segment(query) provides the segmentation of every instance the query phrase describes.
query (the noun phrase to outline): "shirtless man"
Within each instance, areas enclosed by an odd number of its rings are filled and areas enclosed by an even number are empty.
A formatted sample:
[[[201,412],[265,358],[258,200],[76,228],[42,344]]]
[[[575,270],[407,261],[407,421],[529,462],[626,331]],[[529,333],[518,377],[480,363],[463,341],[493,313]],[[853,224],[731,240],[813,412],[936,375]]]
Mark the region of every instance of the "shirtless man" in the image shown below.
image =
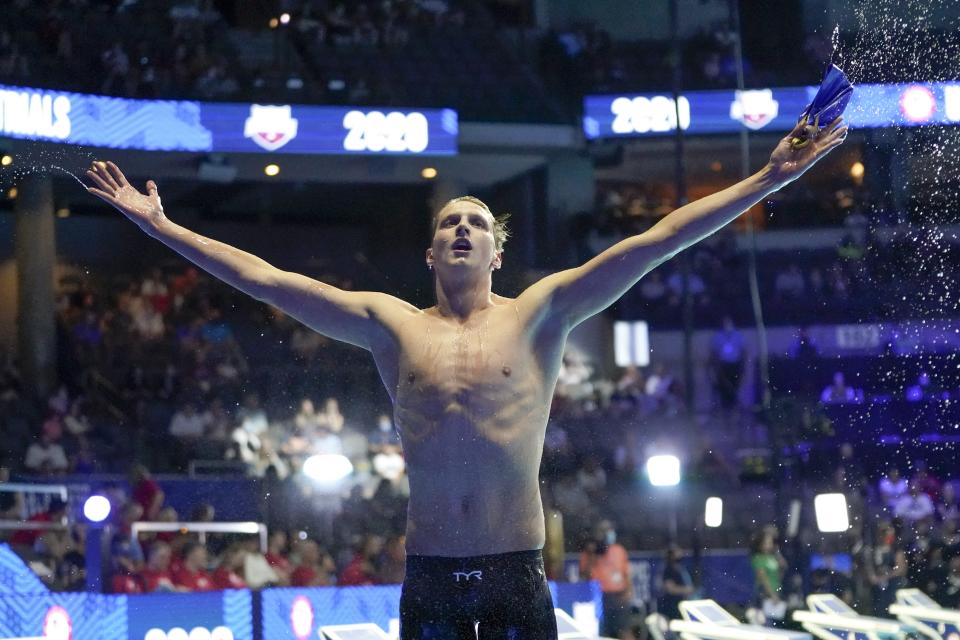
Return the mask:
[[[437,305],[423,310],[383,293],[346,291],[273,266],[255,256],[190,231],[166,218],[154,181],[147,182],[146,196],[136,190],[113,163],[95,162],[87,175],[97,185],[88,190],[117,208],[146,232],[211,274],[259,300],[275,306],[322,334],[370,350],[392,401],[409,473],[410,489],[406,539],[407,569],[400,606],[402,640],[478,638],[557,638],[557,632],[541,552],[546,537],[537,475],[549,410],[567,335],[576,325],[610,305],[645,274],[685,248],[723,227],[757,202],[797,178],[846,138],[839,118],[802,149],[794,150],[789,143],[800,127],[781,140],[763,170],[733,186],[674,211],[644,233],[623,240],[581,266],[546,276],[513,299],[492,293],[492,273],[501,267],[506,230],[481,201],[469,197],[453,199],[435,213],[433,238],[424,260],[433,273]]]

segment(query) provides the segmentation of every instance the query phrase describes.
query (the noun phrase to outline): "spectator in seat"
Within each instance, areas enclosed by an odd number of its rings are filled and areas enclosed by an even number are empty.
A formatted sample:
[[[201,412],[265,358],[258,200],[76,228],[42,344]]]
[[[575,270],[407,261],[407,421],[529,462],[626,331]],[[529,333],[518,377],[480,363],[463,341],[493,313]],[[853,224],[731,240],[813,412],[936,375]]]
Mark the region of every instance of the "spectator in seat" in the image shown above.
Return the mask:
[[[57,442],[55,437],[49,432],[44,432],[39,441],[31,444],[26,451],[24,465],[29,471],[43,475],[54,475],[66,472],[69,466],[67,456],[62,446]]]
[[[217,589],[245,589],[247,585],[242,575],[244,568],[244,564],[246,555],[246,551],[242,545],[238,544],[232,544],[225,552],[220,566],[215,570],[212,578],[214,584]]]
[[[329,586],[334,584],[336,567],[331,557],[313,540],[303,540],[298,546],[299,562],[291,576],[291,586],[298,587]]]
[[[214,583],[207,570],[208,559],[206,547],[196,542],[189,542],[183,548],[181,554],[183,561],[181,567],[174,575],[174,582],[176,586],[186,591],[194,592],[214,590]]]
[[[935,508],[930,496],[920,490],[919,482],[911,481],[907,495],[901,496],[894,505],[894,516],[903,519],[906,523],[911,524],[923,519],[934,516]]]
[[[377,584],[377,574],[375,562],[383,546],[383,539],[374,535],[365,535],[354,545],[354,554],[351,560],[339,575],[338,586],[356,586]]]
[[[143,521],[157,521],[166,496],[158,483],[152,477],[148,468],[141,464],[136,464],[131,467],[130,474],[132,497],[135,502],[139,503],[143,510]]]
[[[894,466],[889,468],[886,474],[880,479],[878,488],[883,505],[892,513],[896,505],[900,498],[907,494],[908,490],[908,483],[906,479],[902,477],[899,468]]]
[[[140,574],[145,592],[171,592],[180,590],[174,582],[171,568],[172,552],[171,547],[167,543],[158,541],[153,544],[148,555],[148,561]]]
[[[824,388],[821,394],[821,401],[826,404],[839,404],[853,402],[857,401],[857,395],[854,388],[846,384],[843,372],[835,372],[832,384]]]

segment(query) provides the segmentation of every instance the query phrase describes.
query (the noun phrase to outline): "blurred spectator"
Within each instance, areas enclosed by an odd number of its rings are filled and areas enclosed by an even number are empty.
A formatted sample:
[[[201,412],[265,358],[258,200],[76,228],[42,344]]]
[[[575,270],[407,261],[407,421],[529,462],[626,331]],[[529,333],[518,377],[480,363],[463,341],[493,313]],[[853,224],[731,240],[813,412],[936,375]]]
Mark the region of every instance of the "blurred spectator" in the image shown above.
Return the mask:
[[[935,508],[930,496],[920,490],[920,485],[915,481],[911,481],[906,495],[901,496],[894,505],[893,512],[895,517],[901,518],[908,523],[914,523],[922,519],[932,517],[935,513]]]
[[[141,577],[142,559],[138,561],[139,553],[135,552],[129,539],[121,537],[116,540],[112,546],[111,553],[113,561],[113,575],[111,581],[112,586],[111,593],[133,594],[145,592],[145,587]]]
[[[142,507],[144,519],[148,521],[157,521],[165,499],[165,494],[159,485],[152,477],[147,467],[141,464],[134,464],[130,470],[131,494],[134,501]]]
[[[43,475],[51,475],[65,473],[69,466],[67,456],[63,448],[50,433],[43,433],[39,441],[32,444],[27,448],[24,465],[28,471]]]
[[[378,563],[375,584],[400,584],[404,581],[406,556],[405,549],[405,537],[402,533],[388,537],[385,543]]]
[[[259,395],[255,393],[249,393],[244,397],[243,404],[238,413],[238,418],[240,422],[240,428],[249,435],[259,437],[266,433],[269,428],[269,424],[266,413],[260,405]]]
[[[821,402],[828,404],[838,404],[854,402],[857,400],[857,394],[854,388],[846,384],[843,373],[838,371],[834,373],[832,384],[824,388],[821,394]]]
[[[785,615],[785,606],[782,599],[783,577],[787,564],[782,555],[778,551],[774,537],[768,529],[764,528],[754,534],[751,544],[751,565],[754,572],[756,601],[768,620],[783,620]]]
[[[45,510],[35,514],[27,519],[25,523],[66,524],[67,510],[67,503],[58,497],[53,497]],[[33,547],[37,540],[50,529],[21,529],[12,534],[10,541],[11,545],[27,547]]]
[[[881,479],[878,486],[882,503],[892,514],[901,497],[905,496],[908,491],[908,483],[906,479],[901,476],[899,468],[892,465]]]
[[[334,584],[336,567],[331,557],[314,541],[308,539],[298,543],[297,550],[299,560],[291,576],[290,585],[296,587],[329,586]]]
[[[340,574],[337,582],[338,586],[357,586],[377,584],[377,572],[375,563],[383,547],[383,539],[375,535],[364,535],[354,546],[354,554],[350,561]]]
[[[212,579],[214,585],[216,589],[243,589],[248,587],[242,575],[244,568],[246,555],[246,551],[241,544],[235,543],[227,548],[223,555],[222,561],[219,566],[214,572]]]
[[[270,532],[268,543],[268,550],[265,556],[266,560],[276,573],[280,579],[280,583],[284,585],[289,584],[291,575],[293,569],[291,564],[287,557],[287,546],[288,540],[287,533],[282,530],[274,530]]]
[[[819,348],[811,336],[810,336],[806,327],[801,326],[798,329],[797,335],[792,344],[789,352],[789,356],[801,362],[809,363],[820,356]]]
[[[199,413],[195,403],[191,401],[185,401],[171,418],[169,432],[172,436],[188,442],[195,442],[204,436],[211,420],[208,413]]]
[[[307,437],[313,437],[322,420],[320,414],[315,410],[313,402],[308,397],[301,400],[300,408],[294,418],[294,424],[301,434]]]
[[[720,408],[726,412],[732,411],[738,404],[738,396],[745,360],[743,335],[735,328],[732,319],[728,316],[724,316],[722,329],[714,334],[711,345],[711,353],[710,362],[713,375],[714,387],[720,402]]]
[[[956,490],[956,480],[943,484],[940,496],[936,504],[937,517],[941,522],[948,521],[956,521],[960,520],[960,502],[957,497]]]
[[[780,301],[793,300],[799,300],[805,293],[805,283],[802,272],[796,263],[791,263],[786,270],[782,271],[776,276],[775,285],[775,290],[777,297]]]
[[[941,482],[934,475],[930,473],[929,468],[926,462],[922,460],[919,460],[914,463],[914,474],[910,482],[916,483],[920,491],[928,495],[933,500],[938,499],[941,489]]]
[[[371,454],[375,454],[384,451],[387,446],[395,447],[400,445],[400,437],[393,425],[390,415],[386,413],[380,413],[377,418],[377,429],[371,432],[368,436],[369,449]]]
[[[342,431],[345,423],[344,417],[340,411],[338,400],[332,397],[326,399],[323,411],[318,414],[319,426],[328,428],[332,433],[337,434]]]
[[[607,477],[600,460],[596,454],[589,454],[585,458],[581,467],[577,472],[577,482],[594,502],[604,503],[606,500],[606,491]]]
[[[190,592],[214,590],[215,586],[211,577],[207,571],[208,561],[207,549],[204,545],[194,542],[188,542],[181,550],[182,563],[179,569],[173,575],[174,584],[179,588]]]
[[[145,592],[170,592],[183,590],[175,585],[170,567],[172,558],[172,549],[167,543],[158,541],[151,546],[148,556],[148,562],[141,572],[141,577]]]
[[[691,575],[681,562],[681,550],[676,544],[672,544],[666,549],[664,565],[660,579],[660,595],[657,601],[657,612],[669,620],[680,619],[679,602],[693,599],[696,590]]]
[[[616,542],[616,532],[612,522],[604,520],[597,524],[591,539],[587,541],[580,555],[579,565],[581,579],[599,581],[603,596],[603,626],[600,636],[625,639],[633,637],[628,622],[634,593],[628,555],[626,549]]]
[[[943,588],[939,603],[946,608],[956,609],[960,608],[960,554],[952,557],[949,562],[949,570],[945,587]]]
[[[894,603],[897,589],[906,588],[907,560],[905,552],[897,539],[894,527],[889,522],[881,522],[877,527],[875,543],[873,547],[864,547],[864,562],[868,579],[872,592],[872,603],[874,615],[886,615],[890,604]]]

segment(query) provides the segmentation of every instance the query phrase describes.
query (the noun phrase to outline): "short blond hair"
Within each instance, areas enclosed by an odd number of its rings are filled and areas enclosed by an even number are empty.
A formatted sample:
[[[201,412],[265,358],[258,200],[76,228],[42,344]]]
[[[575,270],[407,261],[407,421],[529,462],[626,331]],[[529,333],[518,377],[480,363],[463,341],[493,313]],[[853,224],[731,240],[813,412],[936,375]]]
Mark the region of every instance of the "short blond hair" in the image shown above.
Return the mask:
[[[435,235],[439,220],[439,213],[452,204],[463,201],[467,201],[480,207],[490,214],[494,220],[492,232],[495,240],[495,250],[502,251],[505,243],[510,236],[510,232],[507,226],[507,222],[510,217],[510,213],[505,213],[498,215],[494,215],[488,206],[481,200],[474,196],[466,195],[450,199],[438,210],[434,213],[433,218],[432,231]]]

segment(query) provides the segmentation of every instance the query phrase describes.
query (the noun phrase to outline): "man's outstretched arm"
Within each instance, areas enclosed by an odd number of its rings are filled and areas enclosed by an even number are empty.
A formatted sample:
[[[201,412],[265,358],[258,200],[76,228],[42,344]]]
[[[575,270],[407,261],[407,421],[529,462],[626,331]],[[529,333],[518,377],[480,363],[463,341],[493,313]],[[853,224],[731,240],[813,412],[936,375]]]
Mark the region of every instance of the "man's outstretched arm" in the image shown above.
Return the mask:
[[[581,266],[547,276],[527,289],[521,296],[545,305],[548,318],[573,326],[606,308],[620,297],[644,275],[686,248],[717,231],[767,196],[796,179],[827,153],[844,141],[847,130],[839,118],[805,147],[796,151],[790,144],[790,139],[802,129],[800,125],[780,141],[766,166],[758,173],[721,191],[686,205],[670,213],[645,232],[620,241]]]
[[[96,162],[86,175],[98,186],[87,189],[121,211],[144,231],[212,275],[256,299],[275,306],[313,329],[332,338],[368,349],[382,331],[381,317],[410,305],[383,293],[345,291],[302,275],[279,269],[258,257],[221,242],[200,235],[168,219],[164,213],[156,185],[153,181],[148,181],[146,196],[132,187],[118,167],[111,162]]]

